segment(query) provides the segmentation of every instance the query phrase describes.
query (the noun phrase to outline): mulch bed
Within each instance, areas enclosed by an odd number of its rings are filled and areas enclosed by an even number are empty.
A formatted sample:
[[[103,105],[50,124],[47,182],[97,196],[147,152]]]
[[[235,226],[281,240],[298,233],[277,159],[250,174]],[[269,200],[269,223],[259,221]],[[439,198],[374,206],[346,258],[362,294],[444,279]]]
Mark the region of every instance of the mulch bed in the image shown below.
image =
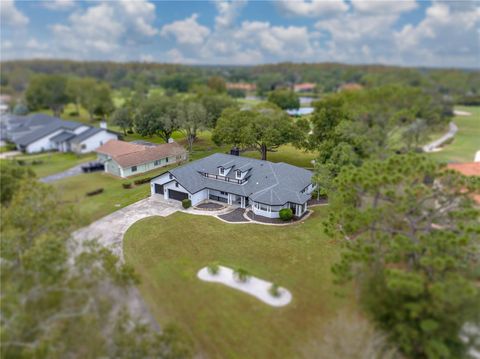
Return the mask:
[[[246,210],[242,208],[238,208],[233,211],[222,215],[219,215],[218,217],[228,222],[237,223],[246,222],[250,222],[246,219],[245,219],[243,215],[245,211]]]
[[[252,211],[248,211],[246,215],[247,215],[247,217],[255,221],[263,223],[276,224],[288,224],[297,222],[301,220],[307,215],[308,215],[310,211],[306,211],[301,217],[294,217],[292,220],[288,221],[283,221],[282,219],[278,218],[270,218],[254,214]]]
[[[219,210],[225,208],[225,206],[217,203],[209,202],[204,202],[206,203],[202,203],[196,206],[195,205],[195,209],[207,210],[212,211]]]

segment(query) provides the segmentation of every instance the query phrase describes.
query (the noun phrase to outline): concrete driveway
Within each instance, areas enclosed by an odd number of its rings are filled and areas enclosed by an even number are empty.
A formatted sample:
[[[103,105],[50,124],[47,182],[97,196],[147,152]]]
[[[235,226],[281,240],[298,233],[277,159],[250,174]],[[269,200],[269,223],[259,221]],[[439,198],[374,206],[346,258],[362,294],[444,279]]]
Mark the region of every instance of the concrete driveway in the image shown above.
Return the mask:
[[[40,182],[46,183],[50,183],[65,178],[73,176],[82,174],[83,172],[81,167],[85,165],[87,162],[80,164],[61,172],[48,176],[41,178],[40,177]]]
[[[96,239],[104,246],[110,249],[123,260],[123,237],[128,228],[137,221],[144,218],[152,216],[167,216],[177,211],[181,210],[180,202],[168,202],[151,197],[148,197],[102,218],[94,222],[88,226],[80,229],[73,233],[74,238],[81,241],[83,240]]]

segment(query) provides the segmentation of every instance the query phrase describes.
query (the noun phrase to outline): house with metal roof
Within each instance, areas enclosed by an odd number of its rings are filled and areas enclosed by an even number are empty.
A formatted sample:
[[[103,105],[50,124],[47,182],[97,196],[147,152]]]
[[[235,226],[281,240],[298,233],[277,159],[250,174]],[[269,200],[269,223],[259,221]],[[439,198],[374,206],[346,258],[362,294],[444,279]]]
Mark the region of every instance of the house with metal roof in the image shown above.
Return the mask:
[[[162,196],[166,199],[177,200],[190,199],[193,206],[208,200],[218,201],[243,208],[250,208],[257,215],[273,218],[279,218],[279,211],[283,208],[291,208],[295,216],[302,216],[307,210],[307,203],[314,188],[311,171],[284,163],[276,163],[232,155],[218,153],[170,170],[151,180],[151,192],[153,196]]]
[[[98,147],[109,140],[118,138],[118,135],[106,129],[93,127],[76,121],[68,121],[43,114],[34,114],[26,116],[6,116],[3,120],[7,140],[16,144],[18,149],[27,153],[33,153],[52,150],[57,150],[63,152],[87,153],[93,151]]]

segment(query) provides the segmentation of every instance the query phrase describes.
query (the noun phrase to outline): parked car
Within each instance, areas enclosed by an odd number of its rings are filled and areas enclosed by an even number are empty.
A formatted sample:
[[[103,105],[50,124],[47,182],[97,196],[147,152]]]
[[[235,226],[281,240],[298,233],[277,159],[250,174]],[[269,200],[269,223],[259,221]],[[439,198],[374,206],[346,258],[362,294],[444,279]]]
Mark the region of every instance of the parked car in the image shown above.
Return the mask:
[[[87,173],[90,172],[99,171],[103,171],[104,169],[104,164],[103,164],[99,162],[91,162],[81,167],[83,172]]]

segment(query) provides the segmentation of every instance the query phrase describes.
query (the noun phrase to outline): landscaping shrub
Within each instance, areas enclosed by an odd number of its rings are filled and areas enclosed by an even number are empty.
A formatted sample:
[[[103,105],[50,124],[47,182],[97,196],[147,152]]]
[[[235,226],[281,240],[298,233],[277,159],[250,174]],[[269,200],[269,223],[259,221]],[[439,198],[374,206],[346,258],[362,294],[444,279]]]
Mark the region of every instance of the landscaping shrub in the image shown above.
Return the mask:
[[[43,164],[43,160],[33,160],[32,163],[32,165],[36,165]]]
[[[182,203],[183,208],[187,209],[191,207],[191,200],[189,199],[184,199],[183,198]]]
[[[92,196],[100,194],[104,192],[104,189],[102,188],[98,188],[100,189],[97,189],[93,191],[87,192],[86,195],[88,196]]]
[[[146,177],[146,178],[134,180],[134,184],[137,185],[146,184],[144,183],[149,183],[153,177]]]
[[[17,160],[17,164],[21,166],[27,165],[25,164],[27,163],[23,160]]]
[[[269,292],[271,296],[276,297],[280,297],[281,293],[277,284],[273,283],[272,284],[269,289]]]
[[[75,111],[70,111],[69,114],[71,116],[78,116],[79,114],[79,112]]]
[[[135,133],[131,130],[127,130],[127,134],[132,134]]]
[[[210,263],[207,267],[207,271],[212,275],[217,275],[219,273],[220,269],[220,268],[217,262],[212,262],[214,263]]]
[[[237,281],[245,283],[245,281],[246,283],[251,276],[250,273],[246,270],[242,268],[237,268],[233,273],[234,277]]]
[[[126,183],[122,183],[122,187],[125,189],[131,189],[132,187],[132,183],[130,182],[124,182]]]
[[[293,213],[292,209],[288,208],[284,208],[280,210],[279,213],[280,218],[284,221],[288,221],[292,219],[293,217]]]

